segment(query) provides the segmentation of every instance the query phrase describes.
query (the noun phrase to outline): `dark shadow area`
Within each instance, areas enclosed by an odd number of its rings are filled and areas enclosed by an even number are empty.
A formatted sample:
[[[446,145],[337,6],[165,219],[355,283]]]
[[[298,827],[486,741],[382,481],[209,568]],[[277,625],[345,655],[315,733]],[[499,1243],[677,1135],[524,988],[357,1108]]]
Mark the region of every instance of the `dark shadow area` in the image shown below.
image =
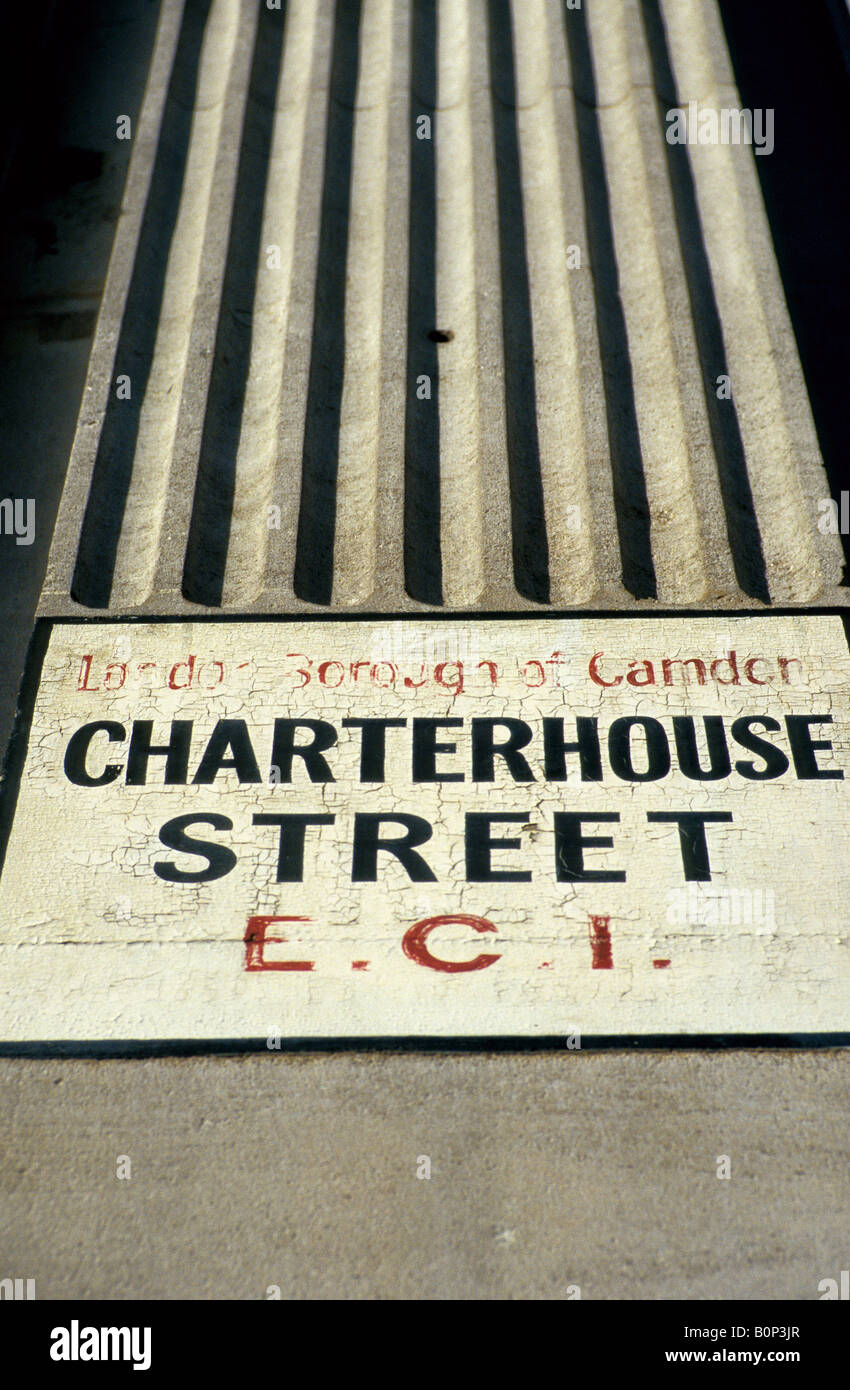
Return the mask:
[[[0,534],[0,746],[5,745],[16,700],[17,687],[43,579],[86,375],[87,360],[131,151],[131,142],[116,141],[115,113],[128,113],[135,124],[141,105],[159,12],[156,0],[75,0],[74,5],[5,6],[0,51],[0,394],[0,498],[31,498],[36,513],[33,543],[19,546],[13,534]]]
[[[131,477],[141,411],[151,367],[162,302],[168,254],[177,217],[186,164],[202,40],[211,0],[187,0],[168,91],[157,152],[120,332],[113,376],[86,508],[71,592],[76,601],[91,607],[108,607],[122,522]],[[123,374],[131,378],[131,400],[117,399],[115,381]]]
[[[847,440],[847,396],[850,379],[850,131],[850,78],[843,54],[850,51],[849,19],[836,5],[834,21],[824,0],[808,0],[804,10],[793,0],[720,0],[720,9],[743,108],[775,110],[775,149],[755,161],[832,497],[839,502],[841,490],[850,488],[850,452]],[[845,585],[850,561],[850,537],[844,535]]]
[[[221,605],[235,492],[236,464],[251,355],[254,299],[261,248],[262,220],[286,16],[285,4],[280,11],[260,7],[245,113],[224,276],[184,568],[183,593],[188,600],[211,606]]]
[[[406,591],[415,600],[434,605],[442,604],[442,594],[438,344],[447,340],[436,326],[436,169],[435,156],[437,135],[436,90],[437,21],[436,0],[414,0],[411,29],[411,60],[408,273],[405,456],[404,566]],[[431,119],[431,139],[416,138],[417,119],[424,114]],[[417,397],[418,384],[424,376],[430,384],[430,399]]]
[[[550,594],[549,563],[537,425],[534,348],[516,111],[516,88],[510,5],[507,0],[489,0],[489,43],[492,111],[496,161],[507,446],[510,483],[514,577],[518,591],[533,602],[548,603]]]
[[[332,597],[340,416],[345,356],[345,297],[355,103],[359,61],[360,0],[336,0],[324,166],[322,207],[316,279],[313,333],[302,459],[302,482],[293,588],[300,599],[327,605]]]
[[[627,329],[619,289],[619,282],[600,129],[596,107],[597,95],[585,15],[581,9],[564,11],[565,34],[573,84],[590,261],[592,269],[597,327],[602,364],[615,506],[624,587],[636,598],[656,598],[657,590],[650,536],[651,524],[635,403]]]
[[[717,377],[728,373],[721,323],[696,198],[695,187],[686,145],[669,143],[665,138],[663,142],[674,205],[679,243],[688,289],[693,327],[702,371],[704,392],[726,520],[727,535],[738,583],[743,592],[767,604],[770,600],[761,537],[755,510],[734,398],[718,399],[716,387]],[[643,18],[652,65],[661,130],[667,132],[666,112],[679,101],[658,0],[643,0]]]

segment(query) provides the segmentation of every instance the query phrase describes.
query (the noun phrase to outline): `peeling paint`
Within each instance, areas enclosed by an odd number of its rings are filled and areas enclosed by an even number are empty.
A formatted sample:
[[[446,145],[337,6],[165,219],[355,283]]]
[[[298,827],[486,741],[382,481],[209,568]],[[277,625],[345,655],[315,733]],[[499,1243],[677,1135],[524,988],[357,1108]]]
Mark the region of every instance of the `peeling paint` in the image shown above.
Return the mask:
[[[260,1038],[274,1024],[284,1037],[515,1035],[828,1032],[846,1029],[850,994],[848,794],[850,658],[838,615],[725,617],[721,651],[711,617],[403,620],[393,626],[398,669],[422,644],[473,639],[499,678],[470,681],[450,697],[434,683],[386,686],[362,671],[355,685],[294,678],[290,652],[352,669],[374,650],[387,621],[58,623],[50,630],[0,888],[1,1039]],[[301,724],[281,780],[267,780],[279,721],[319,721],[336,739],[321,755],[334,780],[316,780],[320,765],[301,755],[312,726]],[[731,765],[712,780],[696,780],[676,741],[674,719],[694,720],[701,771],[708,765],[704,731],[720,719]],[[690,661],[690,677],[639,689],[625,680],[603,687],[593,677],[593,657],[604,650],[609,680],[635,662]],[[219,662],[229,677],[211,688],[191,679],[142,690],[129,676],[141,667],[169,672],[180,661],[185,675]],[[776,723],[758,734],[779,752],[770,777],[745,772],[765,762],[735,722],[749,718]],[[185,768],[165,762],[176,721],[192,721]],[[597,722],[599,770],[578,756],[581,720]],[[429,833],[398,852],[368,845],[404,834],[399,817]],[[213,733],[225,721],[245,721],[238,739],[211,760]],[[149,745],[130,782],[134,730],[146,719]],[[380,758],[355,720],[386,720]],[[763,687],[744,680],[745,663],[757,658],[776,679]],[[563,773],[542,721],[563,721]],[[119,651],[129,677],[120,684],[100,678]],[[269,923],[264,942],[245,948],[250,920]],[[267,817],[313,817],[298,833]],[[164,829],[189,815],[188,841]],[[529,661],[548,674],[542,686],[526,680]],[[80,730],[95,726],[72,759],[68,751]],[[709,678],[717,660],[727,680]],[[84,655],[91,680],[78,682]]]

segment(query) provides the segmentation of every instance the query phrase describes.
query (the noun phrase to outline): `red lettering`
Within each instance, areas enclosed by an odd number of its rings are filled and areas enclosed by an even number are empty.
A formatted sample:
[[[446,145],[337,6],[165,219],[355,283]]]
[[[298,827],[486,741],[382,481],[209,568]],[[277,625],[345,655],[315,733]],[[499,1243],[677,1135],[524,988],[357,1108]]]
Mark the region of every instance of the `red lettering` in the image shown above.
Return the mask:
[[[760,661],[767,665],[766,658],[749,658],[745,663],[744,669],[748,680],[752,683],[760,685],[764,685],[772,681],[772,677],[767,678],[767,680],[761,680],[753,674],[753,668],[756,662]]]
[[[639,662],[634,660],[629,663],[629,670],[626,677],[627,683],[635,687],[641,687],[650,685],[655,683],[654,667],[651,661],[645,659]],[[638,670],[632,668],[638,668],[643,667],[645,679],[641,680],[638,679]]]
[[[405,677],[403,683],[406,688],[421,688],[421,686],[425,684],[425,667],[424,663],[421,663],[420,668],[420,676],[423,678],[418,681],[414,681],[409,677]]]
[[[109,690],[116,690],[122,688],[125,682],[127,673],[127,667],[125,662],[111,662],[106,666],[104,680],[104,689]],[[113,682],[111,673],[117,670],[120,674],[120,678],[117,682]]]
[[[565,654],[560,651],[554,651],[545,663],[548,665],[553,665],[557,668],[560,664],[566,660]],[[557,688],[561,688],[561,683],[559,678],[560,672],[556,669],[554,673],[555,678],[554,683]]]
[[[720,684],[728,685],[733,684],[737,685],[741,683],[737,665],[736,652],[737,651],[733,650],[725,657],[718,658],[712,662],[710,669],[711,676]],[[732,673],[731,677],[728,681],[723,679],[716,673],[716,669],[722,662],[726,662]]]
[[[591,659],[589,666],[589,674],[592,681],[600,686],[607,687],[611,687],[619,685],[622,681],[622,675],[615,676],[613,680],[607,681],[599,674],[598,663],[605,653],[601,652],[597,652]]]
[[[246,949],[244,968],[246,972],[275,971],[311,971],[314,967],[314,961],[265,961],[264,952],[266,944],[285,944],[286,937],[270,937],[266,935],[269,925],[276,922],[303,922],[310,921],[310,917],[292,916],[275,916],[257,915],[249,918],[244,938]]]
[[[195,661],[196,659],[194,655],[190,655],[186,661],[175,663],[171,670],[168,679],[168,686],[172,689],[184,689],[189,687],[192,683],[194,672]],[[188,679],[183,682],[178,683],[176,675],[177,671],[185,666],[188,673]]]
[[[478,933],[496,932],[497,928],[487,919],[464,914],[455,914],[424,919],[413,926],[405,933],[402,943],[402,949],[408,958],[418,964],[443,973],[464,973],[483,969],[495,963],[502,956],[495,954],[481,954],[468,961],[447,961],[432,954],[426,944],[427,938],[434,929],[443,925],[459,924],[469,926]]]
[[[673,667],[680,664],[682,668],[682,675],[684,682],[688,684],[687,666],[694,666],[698,683],[703,686],[706,681],[706,669],[705,664],[700,658],[693,658],[680,661],[666,658],[662,662],[662,671],[665,685],[672,685],[674,681]]]
[[[93,654],[87,654],[82,656],[80,672],[78,679],[77,691],[91,691],[97,688],[88,686],[88,679],[91,669],[93,658]]]
[[[382,688],[393,688],[397,674],[396,668],[394,664],[388,661],[383,661],[373,664],[370,670],[370,680]],[[390,673],[390,678],[387,683],[379,679],[378,672],[380,667],[386,667]]]
[[[342,684],[345,678],[345,667],[341,662],[334,660],[324,661],[319,667],[318,672],[319,681],[324,685],[330,685],[331,688],[336,688]],[[328,681],[328,671],[331,666],[339,668],[340,673],[340,678],[334,682]]]
[[[613,969],[612,946],[610,936],[610,916],[591,915],[589,923],[589,935],[591,946],[593,969]]]
[[[460,660],[456,662],[444,662],[437,665],[434,673],[436,682],[445,688],[453,691],[455,695],[462,693],[464,685],[463,664]],[[457,671],[457,679],[453,681],[444,680],[444,674],[446,667],[451,665],[455,666]]]
[[[220,661],[213,661],[209,663],[213,668],[217,667],[219,672],[218,678],[212,685],[201,681],[201,671],[206,669],[206,664],[198,669],[198,684],[207,689],[212,689],[224,682],[224,664]]]
[[[788,673],[788,667],[793,664],[801,665],[800,659],[779,657],[778,662],[782,675],[782,678],[785,683],[790,683],[790,679]]]
[[[299,653],[287,653],[287,659],[297,657],[302,659],[307,662],[307,669],[300,667],[296,668],[296,674],[303,677],[298,688],[303,688],[307,686],[311,680],[310,669],[312,666],[312,661],[305,654]]]

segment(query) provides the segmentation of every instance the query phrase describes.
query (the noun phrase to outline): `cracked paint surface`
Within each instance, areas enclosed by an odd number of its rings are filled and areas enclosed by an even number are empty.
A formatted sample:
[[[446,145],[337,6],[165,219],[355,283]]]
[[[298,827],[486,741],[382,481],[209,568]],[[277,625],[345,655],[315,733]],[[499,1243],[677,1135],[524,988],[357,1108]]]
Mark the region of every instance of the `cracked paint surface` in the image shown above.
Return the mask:
[[[725,728],[742,716],[769,716],[783,727],[769,739],[790,756],[785,716],[832,715],[812,736],[832,743],[817,753],[817,767],[848,772],[850,661],[840,618],[802,613],[791,617],[404,621],[388,622],[146,622],[54,625],[44,663],[0,892],[0,1039],[9,1040],[263,1037],[474,1036],[845,1031],[850,1013],[850,857],[846,780],[782,776],[758,783],[736,773],[712,783],[688,780],[677,765],[657,781],[623,781],[603,757],[603,781],[582,782],[576,754],[567,754],[567,781],[545,780],[540,732],[543,717],[563,717],[568,739],[578,716],[597,717],[602,738],[614,719],[638,716],[659,720],[669,734],[672,715],[723,716]],[[86,722],[153,720],[153,744],[165,744],[172,720],[194,720],[188,785],[163,785],[163,758],[152,758],[146,785],[73,786],[62,770],[69,737]],[[437,882],[412,882],[401,863],[381,852],[374,884],[351,881],[355,812],[424,816],[433,834],[420,848]],[[227,875],[211,882],[166,882],[153,871],[163,861],[195,869],[206,861],[164,848],[159,831],[171,818],[193,813],[225,814],[234,828],[191,832],[232,849],[238,861]],[[324,719],[339,733],[327,756],[336,781],[313,783],[296,757],[291,783],[267,782],[274,719]],[[492,784],[470,780],[470,720],[522,719],[535,731],[525,755],[536,780],[517,782],[498,756]],[[211,731],[219,719],[245,719],[264,782],[244,785],[225,767],[210,786],[190,783]],[[552,816],[560,810],[586,814],[585,836],[612,836],[613,848],[587,847],[587,868],[625,871],[626,882],[558,881]],[[522,814],[522,821],[493,824],[492,837],[519,839],[520,849],[493,849],[493,868],[530,871],[531,882],[467,882],[464,816],[474,812]],[[677,826],[648,822],[648,812],[731,811],[732,823],[707,827],[712,881],[686,883]],[[303,883],[277,883],[278,831],[252,822],[254,813],[333,813],[336,822],[306,831]],[[436,761],[465,780],[415,783],[410,772],[413,718],[463,719],[437,736],[457,748]],[[405,718],[408,727],[387,730],[385,782],[360,782],[360,733],[342,726],[344,718]],[[401,941],[415,924],[434,917],[483,919],[496,929],[482,937],[458,920],[431,929],[427,950],[448,963],[495,957],[484,969],[440,971],[406,954]],[[663,660],[723,662],[731,652],[766,684],[660,678]],[[269,926],[264,969],[246,971],[245,927],[251,917],[306,918]],[[611,966],[595,970],[588,925],[595,916],[609,921]],[[124,762],[126,745],[101,739],[88,752],[91,769]],[[650,661],[655,684],[628,684],[628,671]],[[621,682],[604,687],[589,677],[590,662],[601,651],[604,679]],[[289,959],[313,962],[310,972],[273,968]],[[592,823],[594,814],[614,812],[620,821]],[[754,756],[729,742],[732,760]]]

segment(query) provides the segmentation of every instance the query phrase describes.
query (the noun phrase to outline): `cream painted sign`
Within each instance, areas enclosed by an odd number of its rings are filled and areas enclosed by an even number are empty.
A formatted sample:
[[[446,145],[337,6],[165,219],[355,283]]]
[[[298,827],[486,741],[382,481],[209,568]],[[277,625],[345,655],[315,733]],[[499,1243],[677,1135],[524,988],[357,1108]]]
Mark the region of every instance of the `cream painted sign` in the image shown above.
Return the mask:
[[[62,622],[40,624],[4,784],[5,854],[0,883],[0,1040],[4,1042],[193,1039],[548,1038],[570,1045],[598,1036],[840,1034],[850,1029],[850,657],[840,615],[732,616]]]

